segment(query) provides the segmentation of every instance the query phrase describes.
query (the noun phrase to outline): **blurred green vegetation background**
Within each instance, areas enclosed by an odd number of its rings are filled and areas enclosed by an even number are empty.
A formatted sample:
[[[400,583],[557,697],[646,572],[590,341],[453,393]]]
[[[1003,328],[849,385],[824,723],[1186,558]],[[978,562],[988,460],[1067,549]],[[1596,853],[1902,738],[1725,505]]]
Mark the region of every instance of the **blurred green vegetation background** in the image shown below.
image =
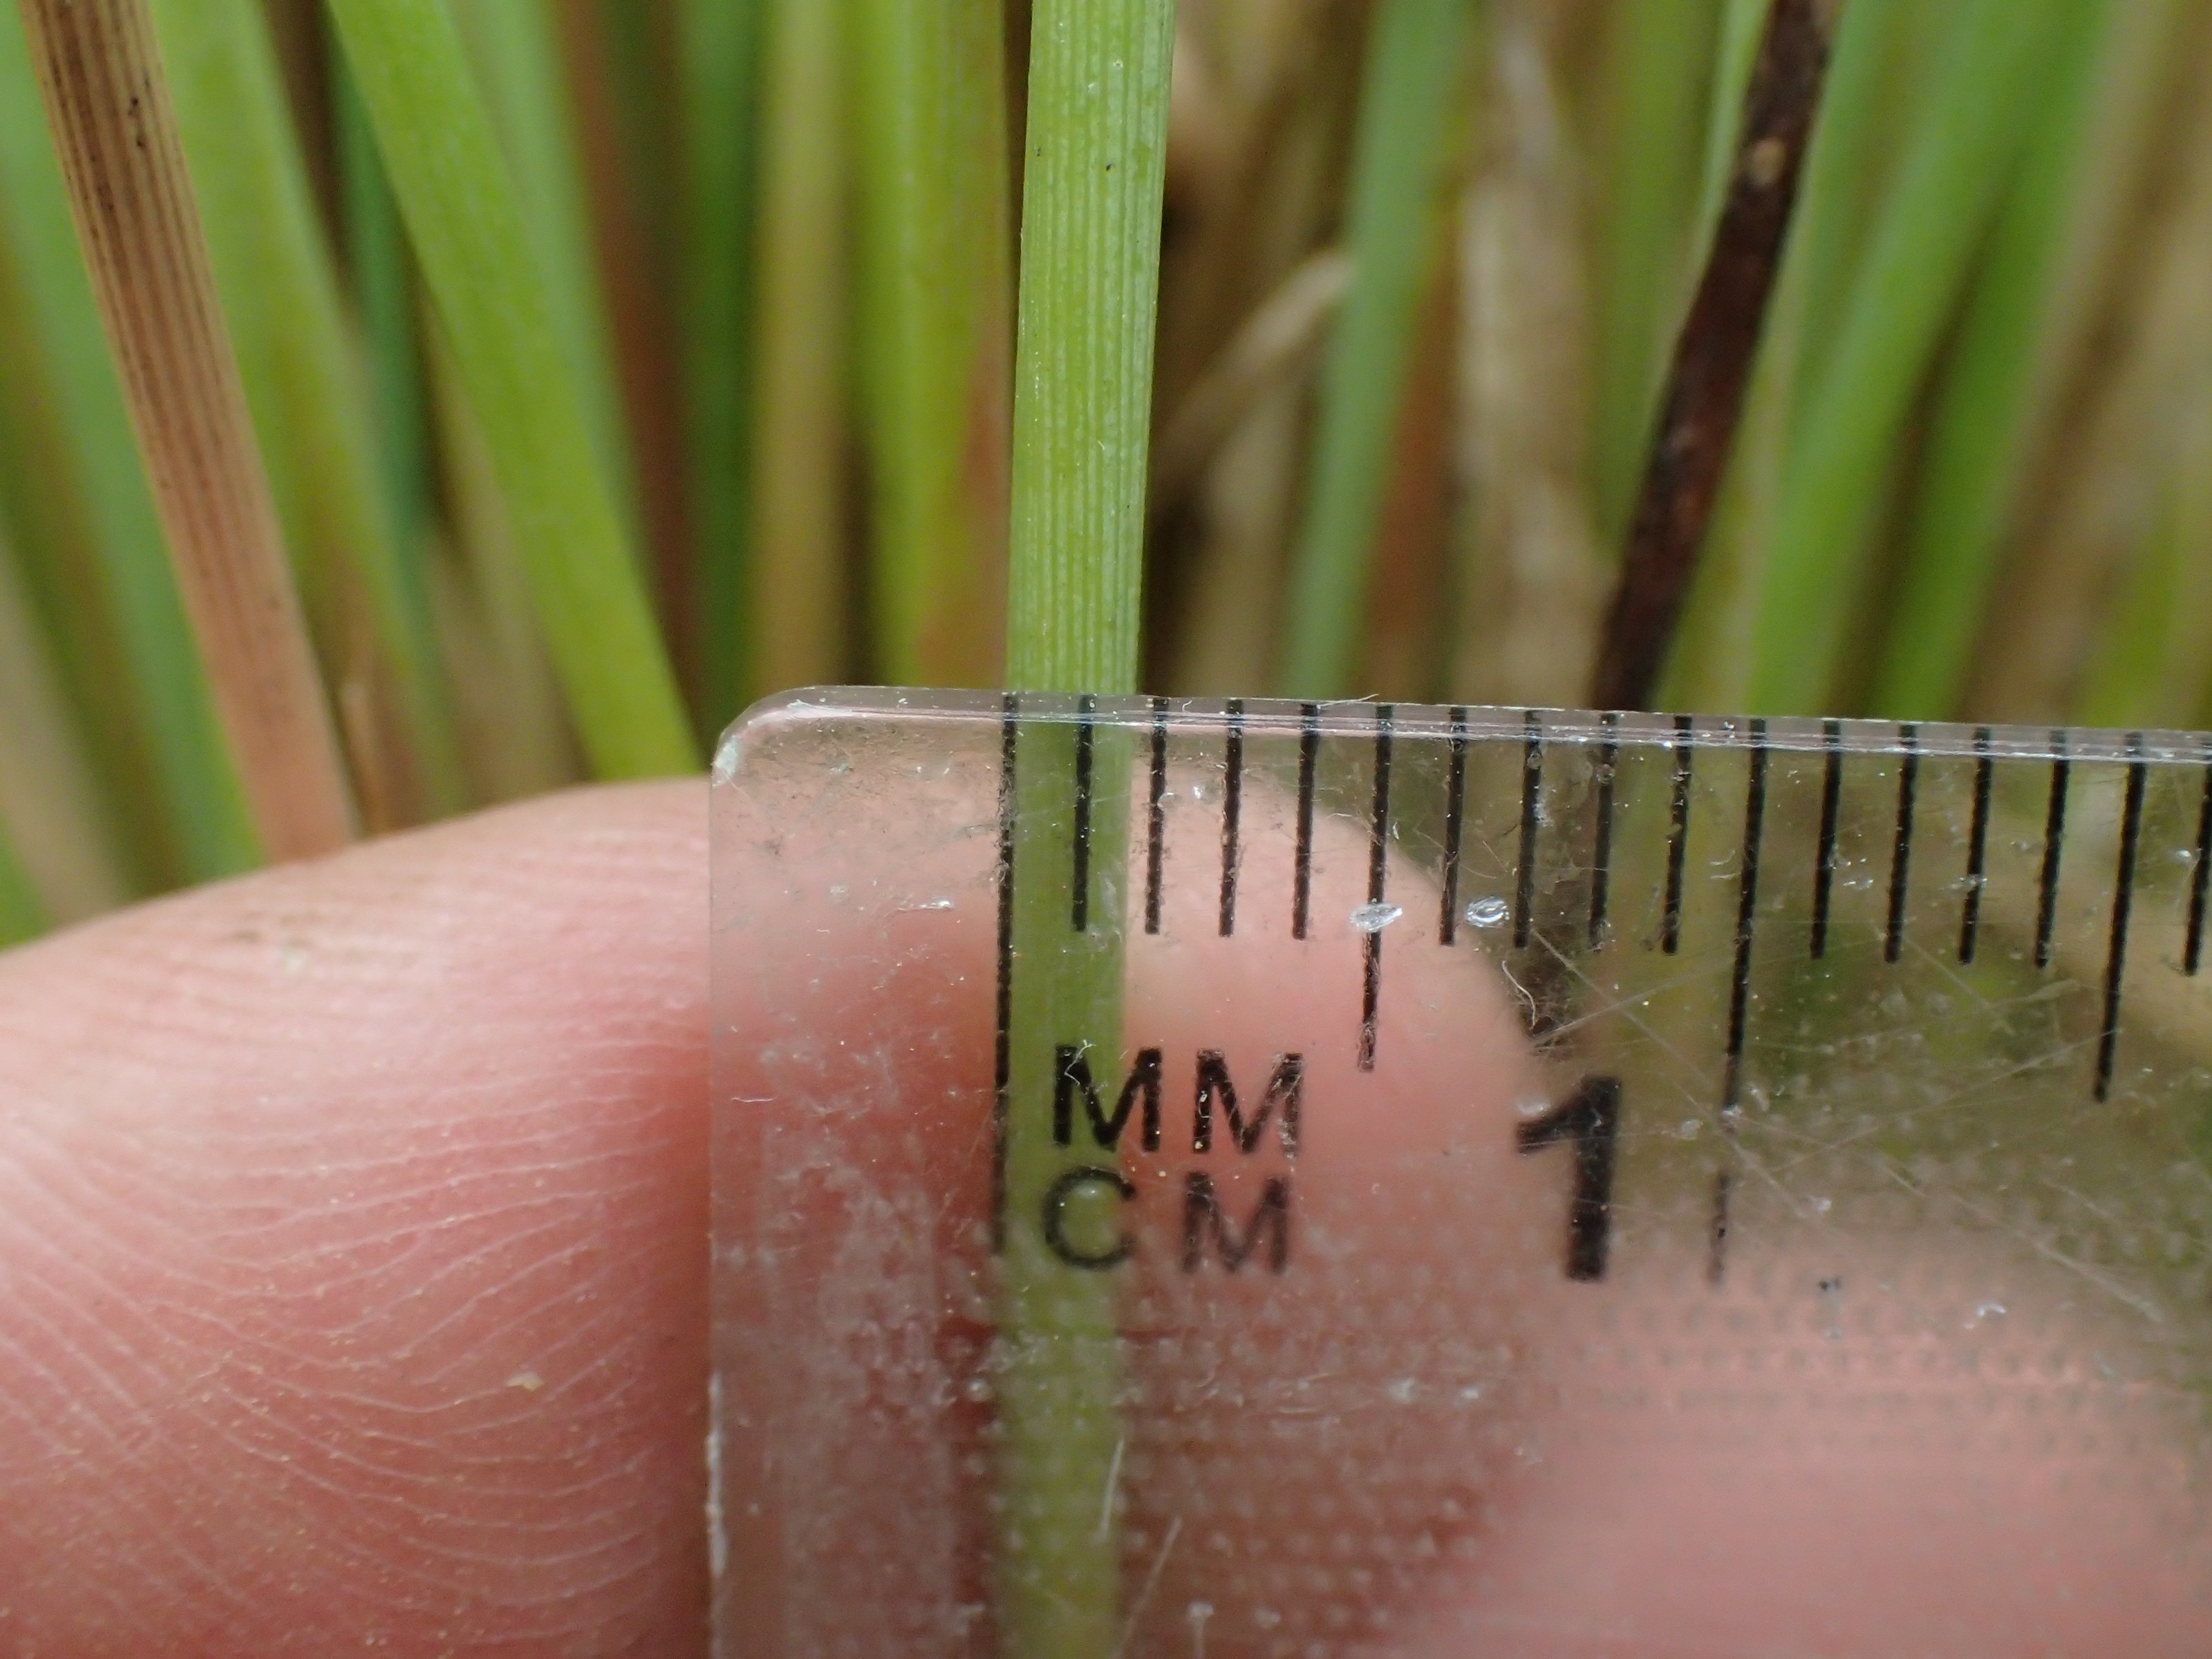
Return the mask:
[[[378,831],[596,776],[680,769],[751,698],[811,681],[991,685],[1002,675],[1029,6],[1007,0],[152,0],[161,57],[220,299],[360,815]],[[1141,681],[1148,691],[1574,705],[1584,701],[1667,363],[1724,195],[1765,0],[1181,0],[1175,34],[1146,524]],[[1842,0],[1826,88],[1740,434],[1658,700],[1681,709],[2193,726],[2212,713],[2212,0]],[[0,935],[11,939],[259,860],[77,242],[27,33],[0,6]]]

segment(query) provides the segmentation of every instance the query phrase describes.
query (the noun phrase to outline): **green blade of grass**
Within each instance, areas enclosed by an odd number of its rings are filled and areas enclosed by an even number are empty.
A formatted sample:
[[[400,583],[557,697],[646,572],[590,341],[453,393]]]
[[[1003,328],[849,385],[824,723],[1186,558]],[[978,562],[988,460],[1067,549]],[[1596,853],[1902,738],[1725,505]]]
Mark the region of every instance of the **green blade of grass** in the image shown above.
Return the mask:
[[[129,828],[133,883],[159,885],[213,878],[249,867],[258,856],[234,769],[224,748],[197,645],[189,630],[76,238],[16,8],[0,6],[0,464],[15,520],[30,599],[56,647],[57,668],[85,720],[111,808]]]
[[[1723,0],[1711,73],[1700,173],[1696,245],[1702,249],[1708,245],[1725,204],[1738,146],[1745,95],[1756,59],[1759,43],[1774,0]]]
[[[1904,719],[1939,719],[1956,710],[2028,462],[2086,327],[2085,277],[2118,241],[2114,233],[2149,131],[2144,112],[2160,104],[2154,86],[2187,7],[2167,0],[2094,0],[2070,7],[2041,117],[1998,218],[1935,399],[1886,640],[1870,692],[1871,712]]]
[[[434,522],[435,483],[431,459],[428,416],[410,263],[403,229],[364,106],[343,58],[333,42],[329,70],[343,254],[367,356],[371,410],[396,556],[408,587],[428,596],[427,544]]]
[[[43,915],[62,923],[78,920],[122,903],[130,895],[117,824],[90,765],[88,744],[54,668],[44,629],[23,592],[15,550],[0,526],[0,822]]]
[[[551,6],[540,0],[469,0],[453,9],[505,156],[558,335],[611,491],[626,532],[634,539],[639,525],[634,461],[612,364],[608,318],[598,280],[578,141],[563,81]]]
[[[1471,0],[1382,0],[1372,21],[1353,157],[1346,245],[1352,273],[1324,365],[1311,484],[1293,564],[1290,615],[1279,690],[1310,698],[1341,696],[1349,689],[1370,585],[1370,556],[1389,468],[1397,409],[1437,226],[1448,151],[1474,9]]]
[[[367,793],[400,802],[402,820],[456,811],[464,799],[459,760],[419,568],[400,555],[375,451],[360,343],[342,310],[336,273],[290,120],[280,72],[258,0],[154,0],[154,16],[224,311],[304,604],[331,684],[362,686],[372,714],[374,760],[356,750],[357,771],[396,774]]]
[[[1692,241],[1718,21],[1714,0],[1668,0],[1665,4],[1632,3],[1611,8],[1597,95],[1605,119],[1593,167],[1601,197],[1593,265],[1595,315],[1592,447],[1595,514],[1601,545],[1618,548],[1625,533],[1648,451],[1655,400],[1667,353],[1694,277]]]
[[[442,0],[331,0],[331,9],[368,109],[423,276],[482,430],[528,574],[547,644],[594,770],[605,777],[688,771],[696,761],[690,732],[556,323],[556,307],[454,24]]]
[[[755,72],[763,0],[681,0],[683,179],[681,243],[686,499],[690,540],[697,665],[696,700],[701,731],[710,735],[736,716],[750,679],[744,651],[751,502],[750,428],[755,159],[757,145]]]
[[[31,939],[44,931],[47,922],[36,895],[3,830],[0,831],[0,950]]]
[[[995,0],[855,0],[851,9],[860,137],[860,315],[864,331],[876,662],[890,683],[940,685],[987,684],[996,676],[1006,528],[1011,320],[1003,15]]]
[[[762,171],[755,248],[757,284],[754,327],[753,441],[748,647],[754,692],[843,678],[849,672],[848,538],[849,427],[849,253],[843,7],[832,0],[769,0],[763,27]]]
[[[1928,100],[1894,185],[1885,199],[1824,362],[1814,365],[1786,465],[1784,496],[1759,584],[1756,644],[1748,692],[1754,712],[1818,712],[1831,696],[1866,577],[1865,544],[1884,498],[1907,416],[1964,282],[1969,262],[2015,161],[2047,70],[2065,0],[1975,0],[1955,18],[1942,84]]]
[[[1172,0],[1040,0],[1033,14],[1026,133],[1013,447],[1006,674],[1016,688],[1129,692],[1138,676],[1143,538],[1173,15]],[[1119,1526],[1100,1506],[1121,1435],[1121,1370],[1115,1278],[1068,1261],[1046,1236],[1060,1184],[1087,1162],[1080,1150],[1055,1145],[1051,1120],[1059,1046],[1068,1044],[1121,1061],[1123,881],[1102,880],[1087,929],[1070,932],[1068,883],[1053,851],[1067,844],[1076,727],[1043,723],[1024,728],[1001,789],[1014,884],[1007,1066],[1001,1077],[1000,1478],[994,1569],[999,1650],[1009,1659],[1109,1659],[1127,1645],[1119,1594]],[[1094,859],[1101,872],[1124,867],[1130,752],[1109,732],[1095,757]],[[1097,1213],[1069,1217],[1071,1227],[1096,1227]]]

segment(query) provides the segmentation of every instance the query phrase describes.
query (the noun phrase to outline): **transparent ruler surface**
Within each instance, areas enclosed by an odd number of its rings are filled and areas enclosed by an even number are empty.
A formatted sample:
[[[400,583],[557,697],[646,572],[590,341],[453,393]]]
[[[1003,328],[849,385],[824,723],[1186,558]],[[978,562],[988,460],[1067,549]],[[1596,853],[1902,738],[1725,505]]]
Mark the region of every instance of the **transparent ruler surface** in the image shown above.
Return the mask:
[[[713,1559],[722,1656],[1991,1656],[2212,1654],[2212,964],[2205,964],[2212,754],[2200,736],[1465,709],[825,690],[756,709],[726,738],[714,765]]]

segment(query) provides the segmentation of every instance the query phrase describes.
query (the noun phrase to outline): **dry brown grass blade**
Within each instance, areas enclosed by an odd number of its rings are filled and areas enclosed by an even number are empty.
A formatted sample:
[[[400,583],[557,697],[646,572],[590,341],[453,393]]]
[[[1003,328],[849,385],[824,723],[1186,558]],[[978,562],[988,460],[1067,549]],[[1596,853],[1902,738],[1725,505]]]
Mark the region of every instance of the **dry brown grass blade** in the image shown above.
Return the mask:
[[[1729,191],[1695,297],[1677,340],[1659,420],[1594,679],[1594,702],[1601,708],[1645,708],[1681,610],[1731,446],[1774,283],[1826,65],[1829,43],[1820,0],[1774,0],[1753,70]]]
[[[179,583],[256,826],[269,856],[282,860],[325,852],[352,838],[354,817],[335,733],[313,658],[223,320],[144,0],[21,0],[78,229]]]
[[[1457,439],[1462,573],[1457,585],[1448,691],[1454,702],[1571,706],[1586,694],[1611,570],[1598,548],[1589,492],[1587,276],[1578,222],[1583,175],[1553,33],[1559,9],[1541,0],[1510,0],[1492,7],[1482,143],[1459,210],[1460,338]]]

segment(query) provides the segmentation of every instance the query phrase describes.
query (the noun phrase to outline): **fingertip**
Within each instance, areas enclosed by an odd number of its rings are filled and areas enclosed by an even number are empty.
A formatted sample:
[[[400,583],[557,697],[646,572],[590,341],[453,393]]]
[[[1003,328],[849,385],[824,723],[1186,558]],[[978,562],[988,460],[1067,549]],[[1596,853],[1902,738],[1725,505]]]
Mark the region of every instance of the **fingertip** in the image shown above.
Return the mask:
[[[564,796],[204,890],[85,927],[0,964],[0,1547],[11,1638],[42,1650],[314,1651],[368,1637],[394,1652],[592,1652],[697,1634],[704,1591],[698,1532],[704,1339],[704,787],[688,782]]]

